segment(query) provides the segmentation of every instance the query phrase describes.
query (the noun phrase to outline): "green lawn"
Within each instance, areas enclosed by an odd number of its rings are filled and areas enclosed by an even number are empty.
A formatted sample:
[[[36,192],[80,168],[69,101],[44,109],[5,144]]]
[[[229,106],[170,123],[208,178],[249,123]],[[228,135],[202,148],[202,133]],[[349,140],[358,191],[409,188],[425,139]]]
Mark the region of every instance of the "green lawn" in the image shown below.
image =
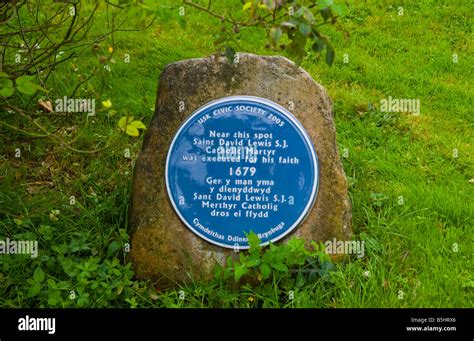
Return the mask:
[[[62,123],[61,136],[77,138],[74,148],[88,150],[108,146],[104,151],[94,154],[77,153],[47,139],[27,137],[2,126],[0,166],[0,238],[39,240],[39,258],[24,256],[0,256],[0,307],[138,307],[254,307],[474,307],[474,203],[474,184],[468,181],[474,177],[473,74],[472,14],[474,6],[467,1],[351,1],[348,17],[341,22],[351,36],[347,41],[340,32],[330,32],[336,51],[335,63],[330,67],[310,54],[301,65],[327,89],[334,102],[338,142],[349,182],[353,208],[354,238],[365,242],[365,258],[348,257],[335,265],[330,278],[294,287],[292,301],[286,298],[289,289],[275,281],[255,287],[244,286],[239,289],[220,283],[196,283],[173,291],[155,292],[152,283],[135,281],[121,246],[127,242],[127,214],[130,185],[134,164],[143,139],[126,136],[117,127],[118,118],[130,114],[148,124],[152,117],[159,74],[166,64],[183,59],[207,56],[214,53],[213,36],[219,32],[219,21],[188,7],[184,28],[177,20],[177,6],[166,0],[158,20],[144,32],[118,32],[115,36],[114,63],[102,77],[96,77],[77,90],[76,98],[96,98],[98,106],[95,117],[43,118],[43,125]],[[99,63],[90,50],[84,49],[78,59],[62,64],[56,75],[54,88],[49,84],[52,98],[59,98],[71,92],[79,78]],[[380,112],[380,100],[389,98],[420,99],[420,115]],[[265,49],[265,34],[252,28],[242,31],[240,51],[262,54],[276,53]],[[23,118],[1,111],[0,119],[7,124],[23,127]],[[100,103],[109,99],[116,113],[111,115]],[[111,41],[101,42],[101,53],[106,54]],[[227,1],[240,11],[241,1]],[[26,105],[26,100],[17,97],[17,105]],[[123,61],[124,54],[130,54],[130,64]],[[131,158],[124,157],[125,149],[130,149]],[[453,62],[453,54],[458,54],[458,63]],[[22,157],[14,157],[18,147]],[[403,16],[397,15],[403,5]],[[77,202],[69,204],[72,195]]]

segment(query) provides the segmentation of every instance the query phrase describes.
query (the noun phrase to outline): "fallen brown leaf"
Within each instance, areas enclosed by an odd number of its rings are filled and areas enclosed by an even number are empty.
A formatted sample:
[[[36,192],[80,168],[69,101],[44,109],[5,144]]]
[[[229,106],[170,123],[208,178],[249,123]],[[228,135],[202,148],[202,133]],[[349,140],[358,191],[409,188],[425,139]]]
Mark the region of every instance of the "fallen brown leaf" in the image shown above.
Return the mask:
[[[39,107],[45,111],[48,112],[53,112],[52,105],[51,101],[47,100],[48,101],[39,100],[38,103]]]

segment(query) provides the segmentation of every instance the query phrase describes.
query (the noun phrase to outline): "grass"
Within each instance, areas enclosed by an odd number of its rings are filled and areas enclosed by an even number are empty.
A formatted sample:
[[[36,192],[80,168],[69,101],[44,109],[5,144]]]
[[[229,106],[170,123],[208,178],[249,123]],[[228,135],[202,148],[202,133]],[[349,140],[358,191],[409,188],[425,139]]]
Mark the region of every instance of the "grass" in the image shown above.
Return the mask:
[[[383,0],[351,3],[349,14],[342,24],[351,33],[348,41],[336,32],[331,33],[337,53],[335,63],[330,67],[311,55],[301,64],[316,80],[325,86],[334,101],[338,143],[342,154],[346,149],[348,154],[343,160],[353,204],[354,238],[365,241],[365,258],[349,258],[335,264],[330,282],[322,280],[296,288],[292,302],[280,298],[288,291],[275,282],[255,288],[244,286],[237,290],[221,283],[195,283],[176,290],[156,293],[151,283],[135,281],[120,246],[127,241],[127,215],[131,176],[142,139],[125,136],[117,128],[118,118],[128,113],[148,123],[152,117],[159,75],[165,64],[183,59],[206,56],[214,53],[213,38],[219,31],[218,22],[204,14],[188,8],[186,27],[180,27],[172,1],[165,1],[159,21],[143,33],[117,32],[112,71],[92,80],[80,89],[76,97],[111,100],[117,113],[111,118],[103,108],[92,119],[78,115],[61,122],[65,133],[77,137],[76,149],[92,149],[103,146],[109,138],[113,143],[105,151],[95,155],[76,153],[44,139],[29,139],[13,133],[2,134],[0,166],[0,238],[39,240],[40,255],[36,260],[25,256],[0,256],[0,307],[90,306],[161,307],[248,307],[259,306],[290,307],[474,307],[474,265],[473,261],[474,185],[469,183],[474,174],[473,150],[472,79],[474,60],[472,48],[472,5],[462,1],[422,1],[408,4]],[[57,74],[52,96],[62,97],[74,88],[70,78],[85,73],[98,62],[90,51],[83,51],[80,59],[62,65]],[[379,112],[380,100],[389,97],[421,100],[421,115]],[[274,53],[264,49],[265,35],[250,29],[243,32],[239,50],[262,54]],[[21,119],[1,112],[2,121],[22,127]],[[129,53],[132,61],[125,64],[120,56]],[[15,148],[21,149],[21,158],[15,158]],[[399,5],[404,7],[404,16],[398,16]],[[233,0],[232,5],[239,9],[241,2]],[[126,149],[130,150],[131,158],[123,157]],[[349,56],[349,64],[343,61],[344,54]],[[458,55],[458,63],[452,61],[454,53]],[[71,195],[78,202],[70,206]],[[101,43],[104,52],[109,42]],[[59,209],[57,217],[49,213]]]

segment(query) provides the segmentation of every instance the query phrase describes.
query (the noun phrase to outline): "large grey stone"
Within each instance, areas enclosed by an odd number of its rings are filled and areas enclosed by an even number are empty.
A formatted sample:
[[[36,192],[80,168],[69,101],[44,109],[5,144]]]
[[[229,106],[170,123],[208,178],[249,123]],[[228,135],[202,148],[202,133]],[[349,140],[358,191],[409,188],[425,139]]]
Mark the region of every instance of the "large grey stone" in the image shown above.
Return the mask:
[[[304,222],[280,243],[295,235],[306,240],[324,241],[333,239],[346,240],[351,237],[351,209],[347,183],[337,148],[332,102],[324,88],[313,80],[309,74],[284,57],[276,56],[260,56],[249,54],[239,54],[239,63],[231,64],[223,57],[213,57],[180,61],[166,66],[160,77],[155,113],[147,131],[141,152],[136,163],[130,207],[131,259],[138,277],[152,279],[162,288],[175,285],[191,279],[206,279],[211,273],[216,261],[222,263],[228,255],[236,255],[233,251],[210,244],[193,233],[179,219],[169,200],[165,183],[165,162],[168,148],[179,125],[198,108],[212,100],[233,95],[250,95],[266,98],[285,107],[291,102],[295,105],[290,111],[299,119],[312,139],[318,155],[320,171],[319,190],[315,205]],[[180,103],[184,103],[184,110],[180,110]]]

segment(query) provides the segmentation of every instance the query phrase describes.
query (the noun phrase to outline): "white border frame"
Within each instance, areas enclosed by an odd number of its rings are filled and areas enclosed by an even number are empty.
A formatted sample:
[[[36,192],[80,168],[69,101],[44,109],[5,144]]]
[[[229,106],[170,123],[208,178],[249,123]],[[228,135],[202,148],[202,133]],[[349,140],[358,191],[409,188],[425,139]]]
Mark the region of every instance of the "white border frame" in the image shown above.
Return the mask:
[[[285,108],[274,102],[260,97],[243,95],[241,96],[229,96],[208,102],[196,110],[183,121],[174,136],[168,150],[165,166],[165,179],[168,196],[176,213],[184,224],[194,233],[211,244],[223,247],[229,249],[247,250],[251,246],[241,246],[236,243],[232,245],[224,244],[215,241],[202,234],[191,225],[182,215],[175,202],[170,188],[168,179],[169,175],[168,169],[170,156],[177,138],[186,125],[194,118],[212,106],[229,101],[248,101],[263,104],[271,107],[286,116],[292,122],[293,122],[305,139],[308,145],[313,158],[313,164],[315,171],[315,179],[309,201],[303,211],[293,225],[282,234],[275,238],[260,244],[264,246],[282,239],[290,233],[305,220],[309,212],[315,203],[319,187],[319,161],[313,144],[311,139],[303,126],[292,113]]]

